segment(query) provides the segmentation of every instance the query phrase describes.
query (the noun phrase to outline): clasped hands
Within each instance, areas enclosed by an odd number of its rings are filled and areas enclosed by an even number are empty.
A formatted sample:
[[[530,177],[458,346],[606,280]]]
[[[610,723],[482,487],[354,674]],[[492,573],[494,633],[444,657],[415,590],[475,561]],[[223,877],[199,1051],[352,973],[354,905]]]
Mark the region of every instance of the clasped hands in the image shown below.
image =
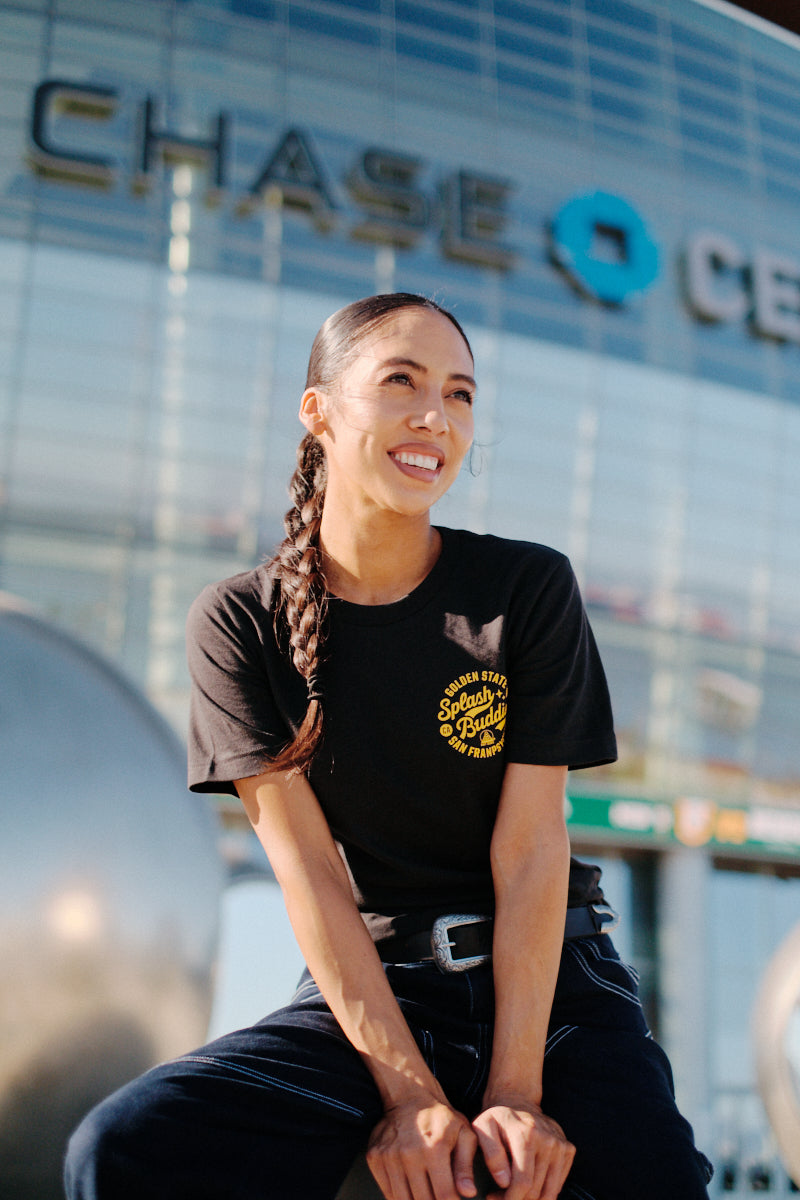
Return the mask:
[[[472,1123],[446,1103],[432,1097],[426,1100],[416,1100],[392,1107],[372,1132],[367,1153],[368,1165],[387,1200],[467,1200],[477,1195],[473,1164],[478,1145],[498,1190],[489,1194],[489,1200],[557,1200],[576,1151],[557,1123],[532,1104],[512,1099],[486,1107]]]

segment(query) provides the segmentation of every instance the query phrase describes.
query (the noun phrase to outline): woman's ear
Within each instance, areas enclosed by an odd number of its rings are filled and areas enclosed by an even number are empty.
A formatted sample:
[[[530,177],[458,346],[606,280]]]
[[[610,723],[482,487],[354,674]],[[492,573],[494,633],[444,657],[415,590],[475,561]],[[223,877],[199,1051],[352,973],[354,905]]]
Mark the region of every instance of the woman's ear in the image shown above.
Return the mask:
[[[301,422],[310,433],[318,436],[324,431],[326,424],[323,412],[322,391],[315,387],[306,389],[303,394],[300,405],[299,416]]]

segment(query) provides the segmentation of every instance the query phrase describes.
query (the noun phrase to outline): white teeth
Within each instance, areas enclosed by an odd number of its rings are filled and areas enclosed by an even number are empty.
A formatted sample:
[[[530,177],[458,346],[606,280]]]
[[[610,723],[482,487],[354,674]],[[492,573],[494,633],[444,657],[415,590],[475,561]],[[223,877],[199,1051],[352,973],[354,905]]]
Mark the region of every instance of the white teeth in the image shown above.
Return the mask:
[[[392,456],[398,461],[405,464],[423,468],[432,471],[438,470],[439,462],[436,457],[419,454],[413,454],[405,452],[397,452]]]

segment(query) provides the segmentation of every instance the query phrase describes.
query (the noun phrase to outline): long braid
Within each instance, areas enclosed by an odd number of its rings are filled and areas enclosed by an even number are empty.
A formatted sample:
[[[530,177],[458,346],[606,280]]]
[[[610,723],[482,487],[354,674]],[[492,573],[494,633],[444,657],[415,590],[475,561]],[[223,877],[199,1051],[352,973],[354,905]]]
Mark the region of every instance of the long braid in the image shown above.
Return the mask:
[[[321,742],[323,725],[322,700],[318,676],[324,640],[327,609],[327,592],[319,541],[319,537],[327,474],[324,450],[319,440],[310,432],[302,440],[297,452],[297,468],[292,477],[289,490],[293,505],[285,515],[286,536],[274,556],[275,576],[280,588],[276,613],[276,623],[285,622],[288,632],[293,664],[307,684],[308,704],[305,716],[295,738],[270,764],[275,768],[303,771],[308,768]]]

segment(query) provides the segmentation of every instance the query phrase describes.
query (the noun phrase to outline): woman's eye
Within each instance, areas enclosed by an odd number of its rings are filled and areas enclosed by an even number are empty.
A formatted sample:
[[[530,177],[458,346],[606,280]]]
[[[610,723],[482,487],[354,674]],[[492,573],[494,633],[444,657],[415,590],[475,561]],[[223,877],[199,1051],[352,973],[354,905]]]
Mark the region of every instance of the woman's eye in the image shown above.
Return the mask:
[[[458,399],[466,402],[467,404],[472,405],[474,398],[471,392],[464,389],[460,389],[453,393],[453,396]]]
[[[392,375],[388,378],[387,382],[397,382],[409,384],[411,383],[411,378],[406,372],[399,372]]]

